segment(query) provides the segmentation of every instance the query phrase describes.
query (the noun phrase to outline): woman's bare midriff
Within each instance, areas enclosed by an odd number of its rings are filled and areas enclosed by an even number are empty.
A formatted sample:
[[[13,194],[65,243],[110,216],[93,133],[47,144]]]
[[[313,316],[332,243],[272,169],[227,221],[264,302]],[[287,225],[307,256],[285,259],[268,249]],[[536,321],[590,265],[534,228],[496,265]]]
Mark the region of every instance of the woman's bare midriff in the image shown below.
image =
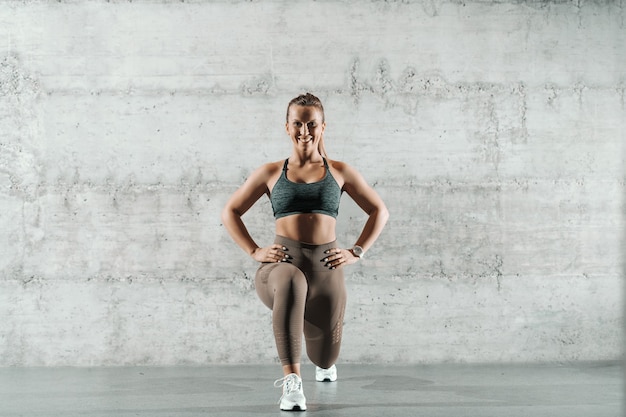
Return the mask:
[[[327,215],[315,213],[305,213],[292,215],[280,218],[276,220],[276,234],[297,241],[318,245],[328,243],[334,241],[336,237],[335,233],[336,219]]]

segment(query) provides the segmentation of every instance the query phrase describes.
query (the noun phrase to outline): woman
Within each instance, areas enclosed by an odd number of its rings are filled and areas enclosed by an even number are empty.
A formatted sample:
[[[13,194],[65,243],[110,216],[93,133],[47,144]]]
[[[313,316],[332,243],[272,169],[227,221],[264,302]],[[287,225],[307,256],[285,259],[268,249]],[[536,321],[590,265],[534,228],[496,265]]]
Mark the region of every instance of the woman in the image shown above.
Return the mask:
[[[355,169],[342,162],[328,159],[325,151],[323,137],[326,126],[323,107],[319,99],[308,93],[293,99],[288,105],[286,129],[292,143],[292,154],[287,160],[268,163],[255,170],[240,188],[231,197],[222,212],[223,224],[237,244],[256,261],[261,263],[255,278],[256,291],[263,303],[271,309],[275,340],[284,375],[275,385],[283,387],[283,395],[280,401],[280,410],[306,410],[306,400],[303,393],[300,373],[301,339],[305,335],[307,354],[316,367],[316,379],[333,381],[337,379],[335,363],[339,354],[346,297],[343,267],[358,262],[372,245],[381,232],[388,218],[388,212],[382,200]],[[349,250],[337,246],[335,230],[340,198],[344,190],[369,216],[361,234]],[[276,220],[275,226],[276,238],[273,244],[261,247],[252,239],[240,217],[265,194],[269,196]]]

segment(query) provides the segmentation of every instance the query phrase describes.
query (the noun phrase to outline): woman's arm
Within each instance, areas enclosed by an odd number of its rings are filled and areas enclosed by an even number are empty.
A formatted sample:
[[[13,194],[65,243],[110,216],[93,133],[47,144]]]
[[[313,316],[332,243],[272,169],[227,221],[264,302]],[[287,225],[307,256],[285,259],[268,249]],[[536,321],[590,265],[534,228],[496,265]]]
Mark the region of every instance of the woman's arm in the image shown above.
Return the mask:
[[[242,220],[242,216],[265,194],[269,194],[268,181],[271,176],[273,171],[273,164],[267,164],[254,171],[239,189],[237,189],[229,199],[223,209],[221,215],[222,222],[226,229],[237,245],[241,248],[258,262],[279,262],[287,257],[280,245],[273,245],[263,248],[259,247],[250,235]]]
[[[365,252],[372,246],[382,231],[389,217],[388,209],[376,191],[369,185],[358,171],[347,164],[344,164],[342,171],[344,182],[343,189],[368,216],[368,218],[361,233],[357,239],[355,245],[361,246]]]
[[[365,252],[372,246],[382,231],[389,217],[389,213],[383,201],[373,188],[367,184],[365,180],[357,170],[344,163],[340,162],[334,161],[333,166],[341,176],[344,183],[342,188],[357,204],[364,212],[368,214],[368,218],[361,233],[357,239],[355,245],[361,246]],[[353,264],[360,259],[351,250],[347,249],[336,248],[330,250],[326,265],[332,268]]]

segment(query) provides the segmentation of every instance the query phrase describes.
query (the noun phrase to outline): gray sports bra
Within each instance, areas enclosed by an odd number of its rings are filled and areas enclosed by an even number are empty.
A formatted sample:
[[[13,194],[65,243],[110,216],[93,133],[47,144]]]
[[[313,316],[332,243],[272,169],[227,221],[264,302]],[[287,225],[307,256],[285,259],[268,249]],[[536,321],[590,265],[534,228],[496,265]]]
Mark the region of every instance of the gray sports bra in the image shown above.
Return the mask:
[[[288,163],[288,159],[285,160],[281,175],[271,191],[270,198],[275,218],[280,218],[295,214],[310,213],[319,213],[331,216],[337,218],[341,194],[341,190],[338,184],[330,172],[327,160],[323,158],[324,165],[326,172],[323,178],[319,181],[311,183],[298,183],[290,181],[286,175]]]

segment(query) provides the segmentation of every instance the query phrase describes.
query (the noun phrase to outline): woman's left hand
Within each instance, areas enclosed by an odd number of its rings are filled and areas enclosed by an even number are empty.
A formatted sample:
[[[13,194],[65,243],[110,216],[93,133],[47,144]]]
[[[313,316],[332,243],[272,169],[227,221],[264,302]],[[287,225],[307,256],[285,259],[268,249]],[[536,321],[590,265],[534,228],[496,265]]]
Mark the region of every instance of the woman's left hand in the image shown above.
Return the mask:
[[[346,265],[350,265],[356,263],[360,258],[354,255],[350,250],[338,248],[333,248],[326,251],[327,256],[321,262],[325,262],[325,266],[332,270]]]

